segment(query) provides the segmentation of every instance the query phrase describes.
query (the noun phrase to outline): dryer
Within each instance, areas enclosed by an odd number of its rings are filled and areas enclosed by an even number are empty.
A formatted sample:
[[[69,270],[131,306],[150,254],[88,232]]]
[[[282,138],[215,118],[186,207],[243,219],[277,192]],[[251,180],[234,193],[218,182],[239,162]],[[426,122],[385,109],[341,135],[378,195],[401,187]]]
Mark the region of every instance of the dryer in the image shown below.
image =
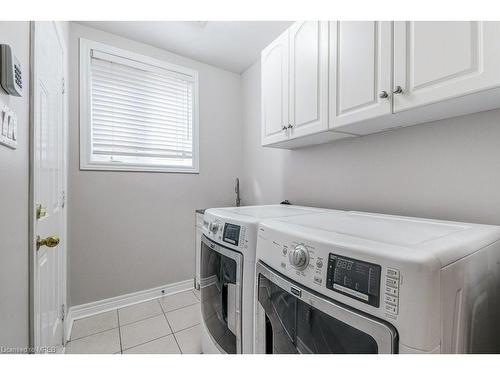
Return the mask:
[[[298,216],[327,211],[320,209],[288,205],[268,205],[209,209],[205,211],[201,244],[201,262],[200,289],[202,324],[202,352],[207,353],[253,353],[253,311],[255,271],[255,256],[258,224],[261,220],[270,218]]]
[[[500,352],[500,326],[497,322],[500,312],[500,227],[493,226],[356,212],[345,212],[332,215],[326,213],[265,220],[260,223],[257,244],[255,311],[255,353],[469,353]]]

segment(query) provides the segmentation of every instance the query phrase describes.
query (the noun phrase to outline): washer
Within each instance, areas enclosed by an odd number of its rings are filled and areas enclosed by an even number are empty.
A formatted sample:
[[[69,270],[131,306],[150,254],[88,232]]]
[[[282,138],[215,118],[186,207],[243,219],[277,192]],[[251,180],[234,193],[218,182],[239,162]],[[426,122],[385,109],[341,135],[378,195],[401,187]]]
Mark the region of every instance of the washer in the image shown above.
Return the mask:
[[[500,330],[497,322],[500,312],[500,227],[356,212],[345,212],[332,215],[323,213],[262,221],[259,227],[257,246],[255,321],[255,353],[471,353],[500,352]]]
[[[255,255],[258,225],[263,218],[290,217],[322,212],[327,210],[287,205],[268,205],[210,209],[205,211],[203,226],[203,234],[201,244],[201,264],[200,286],[202,325],[202,352],[207,353],[253,353],[253,312],[255,269]]]

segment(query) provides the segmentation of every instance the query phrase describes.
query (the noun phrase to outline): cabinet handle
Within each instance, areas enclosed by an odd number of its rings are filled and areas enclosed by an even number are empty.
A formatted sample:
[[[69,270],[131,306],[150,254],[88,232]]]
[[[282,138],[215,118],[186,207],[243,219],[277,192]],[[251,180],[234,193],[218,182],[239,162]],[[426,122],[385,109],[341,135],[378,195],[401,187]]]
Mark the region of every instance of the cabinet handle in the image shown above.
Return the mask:
[[[288,124],[288,128],[293,128],[293,125],[292,124]]]
[[[287,130],[287,126],[282,126],[282,130],[285,131]]]
[[[386,92],[388,91],[383,91],[379,94],[379,98],[384,99],[389,97],[388,93]]]
[[[398,85],[393,92],[395,94],[399,94],[403,93],[403,91],[402,87]]]

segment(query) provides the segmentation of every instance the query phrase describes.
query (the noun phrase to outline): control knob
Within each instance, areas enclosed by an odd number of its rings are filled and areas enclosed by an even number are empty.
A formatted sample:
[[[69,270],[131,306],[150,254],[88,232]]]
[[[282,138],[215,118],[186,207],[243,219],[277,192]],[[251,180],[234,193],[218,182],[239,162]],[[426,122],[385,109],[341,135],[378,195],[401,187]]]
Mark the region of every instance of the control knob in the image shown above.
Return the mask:
[[[219,228],[219,223],[217,222],[211,222],[209,226],[209,230],[214,234],[216,234]]]
[[[309,254],[305,246],[301,244],[296,246],[293,250],[289,251],[289,260],[293,267],[294,267],[299,270],[303,270],[308,266],[309,260]]]

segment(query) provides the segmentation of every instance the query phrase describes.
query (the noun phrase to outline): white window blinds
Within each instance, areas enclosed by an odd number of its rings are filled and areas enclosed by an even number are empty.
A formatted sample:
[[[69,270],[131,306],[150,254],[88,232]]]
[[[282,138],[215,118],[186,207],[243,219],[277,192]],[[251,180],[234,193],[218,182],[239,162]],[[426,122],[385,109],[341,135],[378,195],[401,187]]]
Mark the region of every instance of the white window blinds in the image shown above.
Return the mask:
[[[186,170],[196,168],[194,160],[195,146],[193,130],[195,76],[119,56],[91,49],[90,60],[90,103],[91,108],[90,119],[90,162],[120,165],[140,166]]]

